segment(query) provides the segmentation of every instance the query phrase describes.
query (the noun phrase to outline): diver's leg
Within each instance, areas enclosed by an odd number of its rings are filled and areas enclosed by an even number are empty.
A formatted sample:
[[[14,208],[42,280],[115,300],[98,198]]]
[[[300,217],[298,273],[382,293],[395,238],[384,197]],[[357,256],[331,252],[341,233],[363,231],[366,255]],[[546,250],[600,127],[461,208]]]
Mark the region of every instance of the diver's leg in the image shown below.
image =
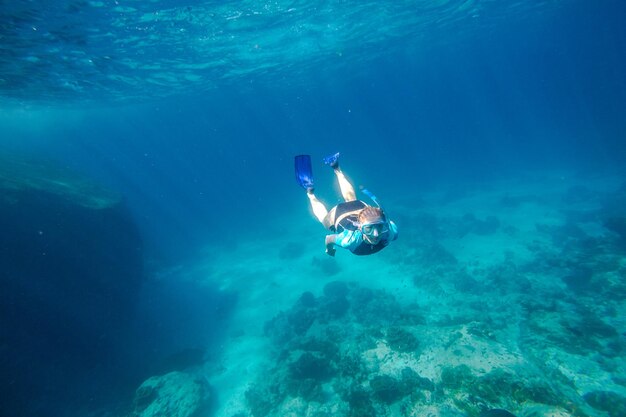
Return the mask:
[[[340,153],[335,153],[324,158],[324,163],[330,166],[334,171],[337,177],[339,184],[341,192],[345,202],[356,201],[356,194],[353,186],[346,177],[341,170],[339,166],[339,159]]]
[[[312,190],[307,191],[307,195],[310,201],[311,206],[315,216],[323,224],[324,219],[328,213],[327,209],[322,202],[320,202],[314,194]]]
[[[337,163],[333,168],[338,180],[341,192],[343,197],[346,202],[355,201],[356,199],[356,194],[353,186],[340,169]]]

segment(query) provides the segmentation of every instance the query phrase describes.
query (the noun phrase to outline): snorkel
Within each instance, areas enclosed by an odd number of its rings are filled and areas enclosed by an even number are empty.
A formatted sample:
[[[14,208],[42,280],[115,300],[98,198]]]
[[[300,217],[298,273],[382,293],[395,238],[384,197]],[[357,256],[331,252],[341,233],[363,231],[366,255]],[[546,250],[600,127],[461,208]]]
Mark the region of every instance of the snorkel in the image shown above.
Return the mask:
[[[367,189],[362,187],[361,186],[361,191],[369,197],[376,205],[376,206],[382,210],[383,210],[381,205],[378,200],[376,196]]]

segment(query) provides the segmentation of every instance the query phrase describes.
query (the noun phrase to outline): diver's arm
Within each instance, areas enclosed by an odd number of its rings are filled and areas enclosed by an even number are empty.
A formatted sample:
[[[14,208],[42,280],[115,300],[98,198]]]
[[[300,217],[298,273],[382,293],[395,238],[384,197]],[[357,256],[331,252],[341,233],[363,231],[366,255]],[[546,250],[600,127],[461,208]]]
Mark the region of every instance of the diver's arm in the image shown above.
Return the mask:
[[[335,246],[336,239],[338,235],[336,234],[328,234],[325,239],[326,253],[330,256],[334,256],[336,251]]]

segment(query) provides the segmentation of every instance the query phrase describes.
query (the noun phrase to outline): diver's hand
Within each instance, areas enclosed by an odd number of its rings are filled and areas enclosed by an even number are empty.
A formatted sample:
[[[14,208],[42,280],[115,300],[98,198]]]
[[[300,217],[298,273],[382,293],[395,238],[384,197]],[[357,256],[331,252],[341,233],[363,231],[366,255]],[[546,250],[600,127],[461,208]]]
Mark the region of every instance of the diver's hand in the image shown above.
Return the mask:
[[[337,236],[336,234],[328,234],[330,235],[326,235],[325,240],[326,252],[329,256],[334,257],[336,252],[335,245],[335,240]]]

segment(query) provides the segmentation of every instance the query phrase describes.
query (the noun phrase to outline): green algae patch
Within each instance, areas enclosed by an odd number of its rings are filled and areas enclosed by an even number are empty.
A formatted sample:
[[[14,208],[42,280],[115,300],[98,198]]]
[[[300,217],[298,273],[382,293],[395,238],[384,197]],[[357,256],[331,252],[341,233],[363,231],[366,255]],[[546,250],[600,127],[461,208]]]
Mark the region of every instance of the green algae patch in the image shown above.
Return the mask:
[[[506,408],[527,403],[533,403],[557,406],[563,406],[562,401],[557,393],[546,383],[538,379],[529,380],[503,370],[497,369],[483,376],[475,376],[467,365],[444,368],[441,375],[441,384],[447,392],[453,394],[455,405],[471,416],[478,415],[485,406]]]

